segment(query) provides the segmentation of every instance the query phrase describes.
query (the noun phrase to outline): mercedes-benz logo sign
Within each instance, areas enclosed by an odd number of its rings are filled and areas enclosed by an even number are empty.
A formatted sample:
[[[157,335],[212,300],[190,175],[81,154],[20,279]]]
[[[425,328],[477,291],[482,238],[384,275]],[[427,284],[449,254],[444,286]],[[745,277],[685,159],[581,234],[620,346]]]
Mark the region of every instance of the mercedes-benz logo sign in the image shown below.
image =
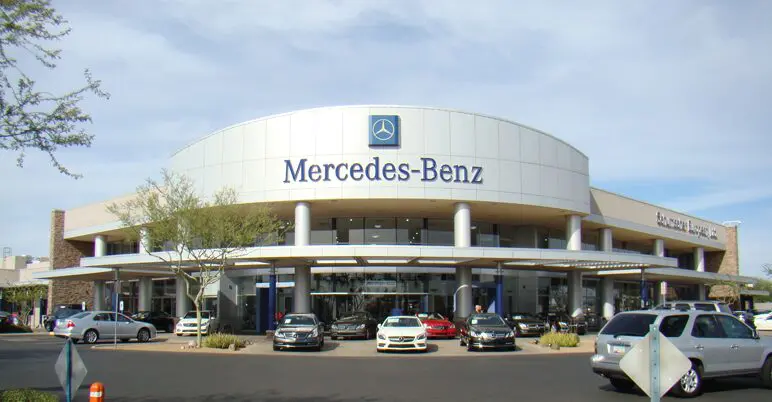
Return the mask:
[[[398,340],[398,342],[403,342],[404,340],[404,338],[403,337],[399,337]]]
[[[373,135],[380,141],[387,141],[393,137],[395,133],[395,129],[394,125],[390,120],[384,119],[379,119],[373,123],[372,130]]]

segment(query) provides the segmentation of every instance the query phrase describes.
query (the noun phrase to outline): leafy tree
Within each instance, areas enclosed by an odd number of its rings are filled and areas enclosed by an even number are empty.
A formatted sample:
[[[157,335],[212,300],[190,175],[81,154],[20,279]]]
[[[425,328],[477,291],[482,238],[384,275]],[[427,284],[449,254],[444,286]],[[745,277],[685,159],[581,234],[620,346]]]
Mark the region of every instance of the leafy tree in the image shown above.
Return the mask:
[[[762,265],[762,270],[768,277],[772,278],[772,264],[768,263]]]
[[[772,302],[772,281],[761,279],[754,285],[754,290],[765,290],[769,292],[769,295],[765,296],[754,296],[753,298],[755,302]]]
[[[3,297],[8,301],[17,305],[19,309],[21,323],[26,326],[28,323],[29,316],[34,310],[35,303],[48,295],[48,285],[23,285],[21,286],[9,286],[3,290]]]
[[[710,286],[710,290],[709,297],[714,298],[727,304],[733,307],[740,299],[741,285],[737,282],[729,280],[719,280]]]
[[[90,146],[94,137],[81,128],[82,124],[91,122],[91,116],[82,110],[79,105],[86,93],[90,92],[101,98],[109,98],[109,94],[100,89],[101,82],[93,79],[89,71],[85,71],[86,86],[58,95],[36,89],[36,82],[23,71],[19,63],[19,58],[35,60],[48,69],[56,69],[56,61],[61,58],[61,50],[46,47],[46,42],[61,40],[71,32],[66,20],[51,7],[50,0],[0,0],[0,150],[18,152],[17,165],[22,168],[27,150],[37,150],[47,153],[53,166],[65,175],[76,178],[82,177],[72,172],[60,163],[54,154],[59,148]]]
[[[164,170],[162,183],[149,179],[146,184],[138,187],[136,196],[132,199],[119,204],[113,203],[106,208],[118,218],[126,228],[130,239],[137,240],[143,248],[166,265],[176,277],[185,281],[186,294],[192,301],[196,311],[198,327],[196,344],[201,345],[201,306],[204,292],[207,286],[216,283],[222,275],[226,266],[231,265],[235,259],[245,254],[248,248],[269,241],[273,242],[283,235],[283,222],[276,218],[268,207],[239,205],[234,189],[226,188],[215,193],[209,202],[199,197],[192,181],[186,176]]]

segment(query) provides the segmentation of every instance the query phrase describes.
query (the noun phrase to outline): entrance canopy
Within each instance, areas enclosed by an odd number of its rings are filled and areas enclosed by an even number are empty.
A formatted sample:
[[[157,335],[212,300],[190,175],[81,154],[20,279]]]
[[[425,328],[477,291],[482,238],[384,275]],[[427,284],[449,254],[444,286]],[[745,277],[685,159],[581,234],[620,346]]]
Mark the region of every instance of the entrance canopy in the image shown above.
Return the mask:
[[[758,279],[751,277],[723,274],[708,272],[700,272],[686,269],[674,268],[648,268],[644,270],[644,278],[648,281],[665,281],[669,283],[688,283],[717,284],[729,282],[733,282],[741,284],[755,284]],[[607,270],[595,274],[602,277],[610,277],[621,280],[640,280],[641,276],[641,269],[628,269],[624,270]]]

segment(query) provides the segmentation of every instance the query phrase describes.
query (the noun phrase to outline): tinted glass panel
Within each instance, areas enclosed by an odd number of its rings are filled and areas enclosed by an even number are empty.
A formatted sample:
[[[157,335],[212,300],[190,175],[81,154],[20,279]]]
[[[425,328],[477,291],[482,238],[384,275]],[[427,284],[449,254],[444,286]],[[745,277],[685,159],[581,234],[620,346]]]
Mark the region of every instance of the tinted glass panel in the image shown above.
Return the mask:
[[[695,303],[695,310],[704,311],[716,311],[716,307],[712,304],[700,303]]]
[[[731,309],[727,304],[721,303],[717,306],[719,306],[719,311],[722,312],[730,314],[732,314],[732,310]]]
[[[657,316],[652,314],[624,314],[616,316],[605,326],[600,334],[618,336],[636,336],[641,337],[646,335],[649,331],[649,326],[655,321]]]
[[[702,338],[723,338],[724,334],[715,319],[713,315],[701,315],[696,318],[691,334],[692,336]]]
[[[746,338],[748,339],[753,338],[752,330],[740,321],[733,317],[719,315],[715,316],[726,334],[728,338]]]
[[[689,305],[688,304],[684,304],[680,303],[679,304],[675,304],[674,309],[683,311],[687,311],[691,309]]]
[[[397,218],[397,244],[404,245],[418,245],[423,244],[423,219],[419,218]]]
[[[677,316],[670,316],[663,318],[659,328],[661,333],[667,337],[680,337],[684,330],[688,321],[689,317],[688,315],[679,315]]]

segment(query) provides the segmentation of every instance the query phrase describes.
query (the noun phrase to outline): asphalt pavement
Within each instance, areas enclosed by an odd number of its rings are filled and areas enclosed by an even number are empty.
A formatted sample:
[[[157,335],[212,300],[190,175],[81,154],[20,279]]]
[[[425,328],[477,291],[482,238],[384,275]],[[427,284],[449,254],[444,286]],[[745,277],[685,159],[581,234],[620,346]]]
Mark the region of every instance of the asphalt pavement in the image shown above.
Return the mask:
[[[603,379],[590,371],[588,354],[556,355],[531,355],[515,352],[505,355],[475,353],[471,356],[409,359],[370,357],[330,357],[310,359],[297,358],[298,351],[273,355],[222,355],[102,350],[95,350],[86,345],[76,345],[89,373],[74,400],[88,400],[88,386],[98,380],[106,385],[106,401],[408,401],[461,400],[510,401],[514,400],[624,401],[647,401],[644,395],[618,393]],[[53,368],[63,344],[63,340],[47,336],[28,336],[0,337],[0,389],[27,387],[63,393]],[[759,380],[742,378],[716,381],[708,384],[700,402],[739,400],[746,402],[771,400],[772,391],[762,388]],[[669,396],[665,400],[678,400]]]

